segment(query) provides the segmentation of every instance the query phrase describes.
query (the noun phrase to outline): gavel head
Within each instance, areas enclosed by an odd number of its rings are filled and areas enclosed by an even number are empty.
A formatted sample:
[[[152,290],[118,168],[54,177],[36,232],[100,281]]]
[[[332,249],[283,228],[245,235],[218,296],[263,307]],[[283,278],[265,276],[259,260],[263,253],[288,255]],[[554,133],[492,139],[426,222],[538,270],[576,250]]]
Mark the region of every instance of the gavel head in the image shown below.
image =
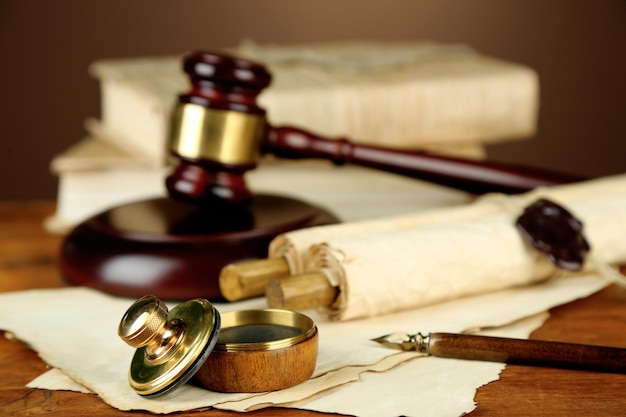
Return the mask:
[[[170,152],[179,159],[179,164],[165,182],[171,198],[199,203],[247,203],[252,196],[244,181],[244,173],[256,166],[261,150],[261,144],[267,128],[264,109],[258,106],[256,99],[259,93],[271,83],[271,74],[260,64],[226,55],[203,52],[194,52],[184,58],[183,67],[191,82],[191,91],[179,96],[172,115],[170,130]]]

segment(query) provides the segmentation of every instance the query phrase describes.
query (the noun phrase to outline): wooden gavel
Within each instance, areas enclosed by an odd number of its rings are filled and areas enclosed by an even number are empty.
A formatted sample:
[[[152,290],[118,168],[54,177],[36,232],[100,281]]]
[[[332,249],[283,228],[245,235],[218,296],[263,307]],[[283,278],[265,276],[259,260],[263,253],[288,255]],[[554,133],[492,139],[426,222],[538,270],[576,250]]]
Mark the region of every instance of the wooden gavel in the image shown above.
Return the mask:
[[[262,153],[290,159],[311,158],[327,159],[338,165],[350,163],[432,182],[476,194],[488,192],[517,193],[527,191],[538,186],[548,186],[578,181],[582,178],[522,166],[441,156],[422,151],[393,149],[357,144],[345,138],[327,139],[295,127],[274,127],[267,122],[265,110],[257,104],[257,96],[271,83],[271,75],[263,65],[231,56],[205,52],[194,52],[185,58],[183,66],[191,81],[191,91],[180,96],[174,111],[171,129],[170,151],[179,158],[179,164],[167,179],[166,184],[170,196],[178,200],[191,201],[203,205],[232,207],[245,205],[254,198],[244,179],[244,174],[255,167]],[[221,295],[233,300],[262,294],[269,279],[289,275],[288,265],[282,259],[249,265],[244,263],[234,268],[225,267],[220,276]],[[334,288],[326,288],[325,293],[332,294]]]
[[[257,96],[271,83],[271,75],[262,65],[230,56],[196,51],[185,57],[183,67],[191,82],[191,90],[179,96],[172,115],[169,147],[178,163],[166,181],[169,197],[137,201],[110,208],[84,221],[68,234],[61,248],[60,269],[68,283],[88,286],[117,295],[137,297],[150,293],[162,299],[227,298],[219,277],[226,266],[264,258],[270,243],[277,235],[297,229],[338,223],[338,219],[325,209],[290,197],[250,192],[244,178],[245,173],[255,167],[263,153],[285,158],[325,158],[337,164],[351,163],[425,180],[475,193],[494,191],[509,193],[521,192],[535,187],[575,181],[579,178],[525,168],[438,156],[417,151],[403,151],[356,144],[344,139],[325,139],[296,128],[271,126],[266,119],[266,111],[257,104]],[[261,294],[266,282],[266,274],[261,281]]]
[[[264,109],[258,106],[255,98],[271,83],[271,75],[263,65],[246,60],[208,52],[195,52],[184,58],[184,69],[191,81],[191,91],[180,96],[174,112],[171,133],[171,152],[181,160],[166,182],[168,192],[174,198],[204,203],[246,203],[253,197],[244,180],[245,171],[255,168],[261,154],[272,154],[279,157],[292,159],[309,158],[324,158],[338,165],[350,163],[436,183],[476,194],[488,192],[519,193],[537,187],[578,181],[582,178],[521,166],[484,161],[478,161],[442,156],[420,151],[400,150],[357,144],[345,138],[327,139],[294,127],[273,127],[267,122]]]

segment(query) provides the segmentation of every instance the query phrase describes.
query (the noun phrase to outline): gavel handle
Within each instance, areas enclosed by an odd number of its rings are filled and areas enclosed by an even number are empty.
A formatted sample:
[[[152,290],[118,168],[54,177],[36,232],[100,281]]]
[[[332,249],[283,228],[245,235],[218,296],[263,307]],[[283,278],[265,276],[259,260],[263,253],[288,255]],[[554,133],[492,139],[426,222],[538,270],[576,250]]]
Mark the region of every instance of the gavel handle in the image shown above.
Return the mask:
[[[584,178],[524,166],[483,161],[478,161],[437,155],[422,151],[409,151],[384,148],[366,145],[356,144],[344,138],[333,139],[323,138],[303,130],[291,127],[270,127],[263,144],[263,152],[287,159],[319,158],[330,160],[338,165],[350,163],[431,182],[476,194],[483,194],[489,192],[499,192],[510,194],[525,192],[539,186],[550,186],[580,181]]]

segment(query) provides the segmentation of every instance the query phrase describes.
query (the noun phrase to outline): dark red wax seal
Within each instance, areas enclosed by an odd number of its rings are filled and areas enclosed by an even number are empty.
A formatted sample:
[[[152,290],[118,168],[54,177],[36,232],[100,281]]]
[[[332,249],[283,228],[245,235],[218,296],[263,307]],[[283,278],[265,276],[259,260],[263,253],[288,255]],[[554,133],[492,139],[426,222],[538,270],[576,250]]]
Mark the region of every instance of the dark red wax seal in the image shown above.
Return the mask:
[[[589,245],[583,234],[583,224],[567,210],[561,206],[545,198],[541,198],[526,208],[516,221],[516,225],[525,240],[536,249],[546,254],[549,260],[560,268],[568,270],[579,270],[583,267],[586,256],[590,249]]]

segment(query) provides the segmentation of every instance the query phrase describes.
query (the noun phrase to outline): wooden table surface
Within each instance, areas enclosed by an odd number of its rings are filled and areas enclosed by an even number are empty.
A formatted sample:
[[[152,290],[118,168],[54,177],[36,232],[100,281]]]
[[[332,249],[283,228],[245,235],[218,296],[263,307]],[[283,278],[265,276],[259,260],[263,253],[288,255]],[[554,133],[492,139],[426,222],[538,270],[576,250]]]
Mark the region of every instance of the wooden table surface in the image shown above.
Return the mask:
[[[626,375],[515,366],[507,366],[500,379],[480,388],[475,397],[477,408],[470,415],[474,417],[485,416],[613,416],[626,415]],[[0,292],[37,288],[48,288],[64,286],[56,269],[57,253],[62,237],[48,234],[42,229],[43,219],[54,211],[54,202],[0,202]],[[0,337],[0,416],[35,416],[45,414],[59,417],[80,415],[121,416],[130,414],[112,408],[94,395],[69,392],[27,389],[24,385],[48,369],[34,352],[21,342]],[[543,326],[532,334],[531,338],[626,347],[626,288],[611,286],[591,296],[551,310],[551,316]],[[318,416],[322,414],[300,410],[273,408],[245,414],[252,417],[265,416]],[[241,414],[216,410],[188,413],[200,417],[233,417]],[[153,415],[133,411],[132,416]]]

